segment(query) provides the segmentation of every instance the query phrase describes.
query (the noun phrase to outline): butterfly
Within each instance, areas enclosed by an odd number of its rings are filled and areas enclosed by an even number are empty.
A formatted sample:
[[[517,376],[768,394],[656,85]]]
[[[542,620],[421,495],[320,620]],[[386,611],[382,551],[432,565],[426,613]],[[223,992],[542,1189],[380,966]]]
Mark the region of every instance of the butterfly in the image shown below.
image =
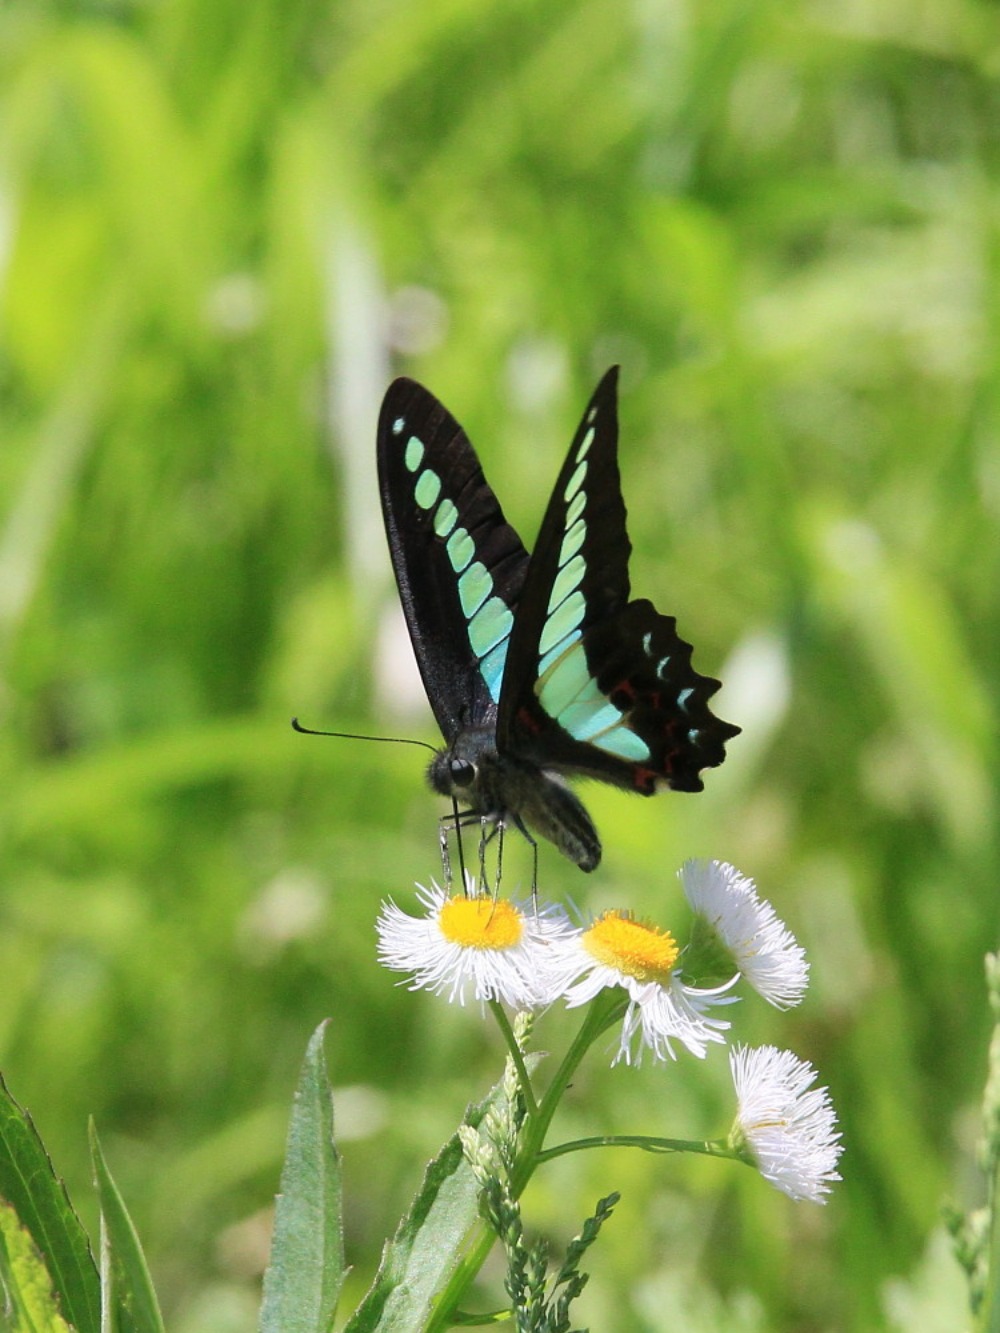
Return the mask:
[[[617,460],[617,366],[605,373],[589,402],[553,491],[531,556],[506,520],[465,431],[431,392],[412,379],[398,378],[387,389],[379,417],[377,451],[380,492],[390,553],[405,619],[429,701],[446,743],[428,765],[429,785],[454,803],[456,825],[478,819],[498,830],[513,824],[537,850],[536,833],[547,839],[585,872],[598,867],[603,849],[593,821],[565,778],[591,777],[646,796],[666,787],[684,791],[702,791],[701,770],[723,763],[726,742],[741,729],[714,716],[707,703],[721,683],[693,670],[690,645],[677,635],[674,617],[660,614],[648,599],[630,600],[629,542]]]

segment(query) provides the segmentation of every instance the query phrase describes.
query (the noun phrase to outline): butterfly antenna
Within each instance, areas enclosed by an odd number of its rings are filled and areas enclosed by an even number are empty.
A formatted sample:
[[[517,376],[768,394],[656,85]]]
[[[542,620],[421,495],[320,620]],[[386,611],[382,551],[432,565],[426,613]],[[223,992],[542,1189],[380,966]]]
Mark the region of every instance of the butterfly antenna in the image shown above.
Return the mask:
[[[406,738],[368,735],[333,731],[323,731],[311,729],[303,726],[295,716],[291,721],[292,728],[300,734],[391,743],[409,744],[423,747],[437,753],[436,747],[429,743],[412,738]]]

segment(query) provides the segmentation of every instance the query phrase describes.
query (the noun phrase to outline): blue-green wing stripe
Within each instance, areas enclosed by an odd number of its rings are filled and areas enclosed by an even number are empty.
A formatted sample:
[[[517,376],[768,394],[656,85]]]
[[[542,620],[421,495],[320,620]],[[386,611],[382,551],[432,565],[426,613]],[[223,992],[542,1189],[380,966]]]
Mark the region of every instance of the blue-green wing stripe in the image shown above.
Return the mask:
[[[539,657],[542,658],[557,642],[579,626],[583,620],[586,607],[582,591],[576,590],[567,597],[562,603],[547,619],[538,644]]]
[[[468,626],[470,644],[474,653],[480,661],[510,634],[514,621],[513,613],[500,598],[491,597],[474,616]]]
[[[561,569],[554,582],[549,602],[549,611],[554,613],[569,594],[580,586],[585,572],[585,563],[582,556],[576,555]]]
[[[464,616],[469,622],[493,591],[493,580],[485,566],[478,561],[473,561],[458,579],[459,598]]]

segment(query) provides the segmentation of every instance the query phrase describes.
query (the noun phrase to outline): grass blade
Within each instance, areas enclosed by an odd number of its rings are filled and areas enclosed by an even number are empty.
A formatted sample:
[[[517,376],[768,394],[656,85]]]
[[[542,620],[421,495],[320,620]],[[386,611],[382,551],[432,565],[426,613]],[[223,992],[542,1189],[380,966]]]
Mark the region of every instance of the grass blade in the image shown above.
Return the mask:
[[[99,1278],[87,1236],[28,1113],[17,1104],[0,1076],[0,1197],[10,1205],[44,1262],[64,1317],[81,1333],[100,1333],[100,1293]]]
[[[333,1137],[333,1107],[323,1051],[324,1022],[310,1040],[295,1095],[279,1195],[276,1204],[275,1229],[269,1266],[264,1278],[264,1296],[259,1327],[262,1333],[327,1333],[332,1324],[344,1275],[341,1169]]]
[[[164,1333],[163,1321],[139,1239],[103,1156],[95,1128],[91,1122],[90,1133],[92,1158],[102,1217],[101,1271],[104,1284],[104,1307],[111,1328],[117,1328],[123,1333]],[[108,1325],[102,1325],[102,1333],[109,1333]]]

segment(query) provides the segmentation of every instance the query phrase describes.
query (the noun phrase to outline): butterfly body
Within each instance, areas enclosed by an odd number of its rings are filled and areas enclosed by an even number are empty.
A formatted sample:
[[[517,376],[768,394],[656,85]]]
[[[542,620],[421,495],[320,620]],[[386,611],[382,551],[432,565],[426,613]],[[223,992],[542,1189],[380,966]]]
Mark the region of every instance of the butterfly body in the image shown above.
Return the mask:
[[[530,840],[532,829],[555,844],[561,852],[587,872],[597,867],[601,856],[600,840],[585,807],[557,774],[548,772],[525,759],[497,752],[495,735],[490,728],[476,728],[460,732],[451,746],[438,752],[428,767],[428,779],[434,791],[465,803],[472,813],[493,824],[514,823]]]
[[[601,843],[588,813],[564,780],[568,776],[592,777],[647,796],[662,788],[701,791],[700,770],[723,762],[725,742],[740,729],[713,716],[707,702],[720,683],[693,670],[690,645],[677,636],[674,618],[660,614],[648,600],[630,598],[626,517],[617,464],[616,368],[606,373],[590,401],[549,502],[531,557],[504,516],[462,428],[431,393],[412,380],[397,379],[386,392],[379,424],[378,455],[380,487],[390,551],[406,620],[426,690],[446,742],[429,767],[432,788],[467,805],[469,816],[542,834],[585,871],[600,863]]]

